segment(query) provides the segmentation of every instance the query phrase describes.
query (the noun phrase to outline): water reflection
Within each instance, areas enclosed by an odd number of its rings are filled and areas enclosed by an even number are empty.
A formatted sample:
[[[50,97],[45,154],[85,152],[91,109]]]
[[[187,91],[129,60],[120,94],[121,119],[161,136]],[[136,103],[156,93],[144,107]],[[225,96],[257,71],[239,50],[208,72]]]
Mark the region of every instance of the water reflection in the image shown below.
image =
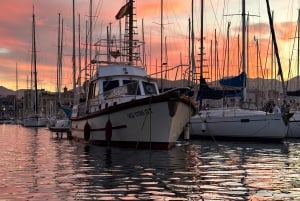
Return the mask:
[[[2,149],[2,158],[0,162],[0,200],[300,200],[300,183],[299,178],[300,168],[299,156],[300,140],[288,140],[282,143],[265,143],[213,141],[205,140],[193,141],[186,145],[179,145],[170,151],[125,149],[110,147],[101,147],[78,143],[64,139],[53,137],[49,131],[43,128],[31,129],[10,125],[0,125],[0,145]]]
[[[207,141],[204,143],[202,142],[196,143],[192,146],[189,146],[189,154],[191,163],[187,166],[191,168],[188,172],[192,172],[194,186],[190,186],[195,195],[201,195],[201,199],[240,200],[258,200],[269,199],[274,200],[274,195],[279,195],[282,201],[284,196],[289,196],[288,194],[280,196],[282,187],[287,184],[279,179],[283,176],[282,172],[286,167],[286,158],[289,151],[285,143],[275,143],[233,142],[221,142]]]

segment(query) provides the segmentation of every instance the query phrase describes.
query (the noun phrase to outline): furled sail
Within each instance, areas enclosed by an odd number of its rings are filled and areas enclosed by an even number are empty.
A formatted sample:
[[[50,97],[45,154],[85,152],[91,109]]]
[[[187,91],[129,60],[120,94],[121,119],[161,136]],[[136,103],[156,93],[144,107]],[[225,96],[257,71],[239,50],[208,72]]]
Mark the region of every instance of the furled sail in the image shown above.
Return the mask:
[[[243,72],[239,75],[234,77],[221,79],[220,82],[221,85],[224,86],[232,87],[237,88],[245,88],[246,86],[246,81],[245,83],[246,78],[246,74],[247,73]]]
[[[209,87],[206,82],[205,78],[200,78],[200,87],[197,96],[196,100],[211,99],[216,99],[214,100],[220,99],[226,97],[240,97],[242,96],[242,92],[241,89],[226,90],[220,89],[214,89]]]
[[[287,91],[287,96],[296,96],[300,97],[300,90],[297,90],[293,91]]]

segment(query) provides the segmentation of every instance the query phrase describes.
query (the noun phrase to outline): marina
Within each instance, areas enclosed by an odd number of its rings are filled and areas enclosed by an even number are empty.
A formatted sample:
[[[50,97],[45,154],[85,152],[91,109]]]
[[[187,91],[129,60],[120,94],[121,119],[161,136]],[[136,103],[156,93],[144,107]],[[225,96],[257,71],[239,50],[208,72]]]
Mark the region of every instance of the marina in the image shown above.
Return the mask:
[[[289,33],[280,33],[279,25],[287,22],[277,20],[270,11],[279,5],[269,5],[269,0],[252,2],[244,0],[210,3],[204,0],[196,2],[192,0],[184,3],[180,1],[159,2],[130,0],[114,2],[78,2],[74,0],[68,3],[56,2],[57,9],[52,8],[45,2],[32,7],[32,16],[30,74],[26,79],[27,85],[24,89],[25,61],[15,71],[15,91],[0,86],[0,143],[2,156],[0,162],[0,201],[118,200],[189,201],[265,201],[300,200],[300,123],[300,83],[299,78],[300,54],[300,10],[297,24],[290,18]],[[294,36],[298,39],[297,78],[294,74],[295,57],[286,55],[287,38]],[[54,26],[49,13],[45,9],[58,12],[58,26]],[[39,31],[51,27],[51,37],[44,39],[36,36],[45,36]],[[38,40],[55,46],[57,54],[39,43],[35,47]],[[17,53],[12,47],[6,48],[0,47],[0,54]],[[49,53],[47,63],[42,59],[45,52]],[[257,21],[256,14],[266,19]],[[11,65],[3,64],[3,72]],[[19,52],[24,54],[25,46]],[[56,74],[53,67],[56,60]],[[248,40],[254,37],[254,43]],[[22,78],[17,75],[19,70]]]
[[[58,138],[46,128],[29,128],[17,125],[4,124],[0,126],[0,142],[2,157],[0,161],[0,200],[57,200],[192,200],[300,200],[299,161],[300,139],[286,139],[281,142],[273,143],[254,141],[222,141],[202,139],[185,142],[179,142],[171,150],[150,150],[127,148],[107,147],[84,144],[65,138]]]

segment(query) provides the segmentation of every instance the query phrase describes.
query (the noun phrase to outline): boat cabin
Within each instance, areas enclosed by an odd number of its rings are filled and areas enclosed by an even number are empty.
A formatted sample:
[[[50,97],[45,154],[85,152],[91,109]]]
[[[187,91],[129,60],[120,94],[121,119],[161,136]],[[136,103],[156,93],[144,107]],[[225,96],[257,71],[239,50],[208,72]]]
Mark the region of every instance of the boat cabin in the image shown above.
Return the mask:
[[[98,66],[95,75],[88,88],[88,94],[86,102],[80,104],[77,110],[73,110],[73,114],[82,114],[88,112],[88,113],[100,111],[100,110],[119,104],[133,100],[143,98],[147,96],[158,95],[159,93],[158,87],[156,82],[152,82],[149,77],[148,77],[144,68],[140,67],[125,65],[108,65],[106,66]]]

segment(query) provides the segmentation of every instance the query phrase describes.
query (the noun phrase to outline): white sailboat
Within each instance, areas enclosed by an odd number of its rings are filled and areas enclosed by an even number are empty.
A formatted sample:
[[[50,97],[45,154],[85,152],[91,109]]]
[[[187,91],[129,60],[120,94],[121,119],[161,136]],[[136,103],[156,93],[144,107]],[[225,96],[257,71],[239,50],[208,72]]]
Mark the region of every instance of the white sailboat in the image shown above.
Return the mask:
[[[298,107],[296,105],[296,108],[293,108],[294,112],[294,114],[289,120],[289,127],[287,135],[288,138],[300,138],[300,111]],[[300,48],[299,50],[300,44],[300,10],[298,10],[297,30],[297,36],[294,38],[296,39],[298,44],[297,61],[297,66],[299,70],[300,62]],[[300,95],[300,91],[299,89],[300,85],[299,80],[299,73],[297,76],[297,86],[298,90],[292,91],[287,91],[287,96],[291,98],[294,98],[299,99]]]
[[[50,131],[57,132],[69,132],[70,128],[70,115],[63,112],[63,114],[58,115],[58,109],[63,110],[61,102],[61,93],[62,73],[62,67],[63,43],[62,45],[63,39],[63,21],[61,20],[60,13],[59,14],[59,18],[58,37],[58,46],[57,67],[57,93],[55,107],[55,114],[49,121],[48,127]]]
[[[39,104],[38,95],[37,77],[37,73],[36,54],[36,48],[35,29],[35,16],[34,11],[33,9],[33,13],[32,34],[32,59],[33,71],[34,77],[33,75],[34,83],[34,101],[33,114],[29,114],[28,116],[23,119],[23,126],[28,127],[43,127],[47,126],[48,122],[48,118],[44,117],[39,114],[39,109],[38,102]]]
[[[288,127],[288,117],[283,116],[283,114],[267,113],[269,112],[238,108],[228,108],[211,109],[206,109],[200,110],[198,114],[192,117],[190,121],[190,131],[191,137],[207,136],[218,137],[243,138],[263,139],[263,138],[280,140],[284,138],[286,135]],[[219,99],[225,94],[230,92],[222,92],[215,90],[209,88],[201,74],[200,83],[200,87],[198,95],[200,99],[204,97],[211,98],[210,95],[205,94],[205,92],[212,92],[212,95],[217,95]],[[242,37],[243,41],[242,46],[242,58],[243,72],[246,72],[245,51],[245,29],[246,31],[245,22],[245,0],[243,0],[242,3],[243,7],[242,11],[243,33]],[[246,73],[245,76],[241,76],[243,94],[244,100],[246,97]],[[203,6],[203,0],[202,1],[202,8]]]
[[[85,101],[74,105],[71,120],[71,127],[72,137],[80,141],[102,145],[158,149],[169,149],[175,144],[189,120],[196,110],[193,101],[186,94],[190,92],[190,88],[176,88],[159,94],[158,85],[147,74],[143,64],[135,65],[142,61],[141,53],[140,49],[143,44],[133,38],[133,0],[130,0],[122,7],[116,17],[116,19],[120,19],[125,16],[127,17],[126,23],[128,32],[125,37],[127,41],[110,40],[111,36],[108,34],[108,39],[100,40],[96,43],[98,55],[92,63],[96,67],[94,76],[92,77],[88,87],[88,93]],[[125,43],[127,47],[118,48]]]

